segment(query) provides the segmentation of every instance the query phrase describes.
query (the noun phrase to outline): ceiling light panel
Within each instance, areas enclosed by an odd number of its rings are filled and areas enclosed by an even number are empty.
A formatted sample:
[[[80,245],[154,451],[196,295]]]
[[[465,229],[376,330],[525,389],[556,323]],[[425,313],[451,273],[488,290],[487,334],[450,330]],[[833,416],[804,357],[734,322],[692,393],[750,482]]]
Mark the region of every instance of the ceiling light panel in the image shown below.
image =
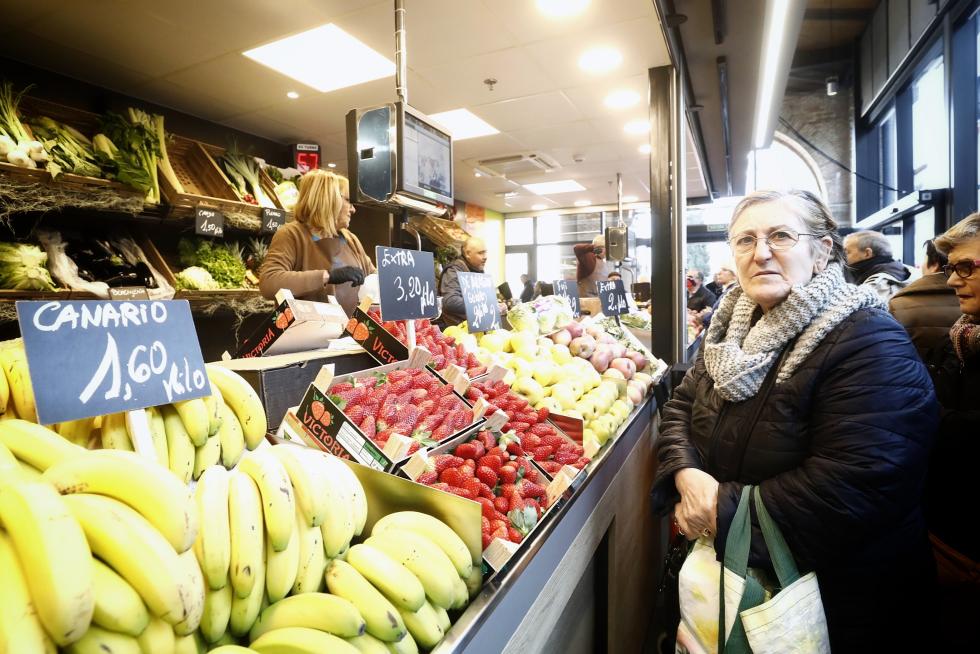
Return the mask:
[[[624,131],[629,134],[638,135],[648,133],[650,128],[648,120],[636,120],[628,123],[624,126]]]
[[[578,61],[579,67],[586,72],[593,74],[602,74],[610,72],[619,67],[623,59],[621,52],[615,48],[602,46],[604,47],[596,47],[586,51],[581,55]]]
[[[638,151],[642,154],[650,154],[652,150],[652,148],[650,144],[643,144],[638,147]]]
[[[394,63],[335,25],[331,23],[243,52],[245,56],[280,73],[322,92],[328,92],[395,75]]]
[[[450,111],[442,112],[428,115],[431,119],[448,130],[456,141],[500,133],[497,129],[466,109],[456,109]]]
[[[525,188],[538,195],[548,195],[565,193],[582,191],[586,189],[575,180],[567,179],[540,183],[524,184]]]
[[[536,6],[541,13],[550,17],[561,18],[569,17],[577,15],[583,12],[590,5],[590,0],[536,0]]]
[[[640,100],[640,94],[630,89],[621,89],[612,92],[607,95],[604,100],[605,106],[611,109],[621,109],[631,107],[637,104]]]

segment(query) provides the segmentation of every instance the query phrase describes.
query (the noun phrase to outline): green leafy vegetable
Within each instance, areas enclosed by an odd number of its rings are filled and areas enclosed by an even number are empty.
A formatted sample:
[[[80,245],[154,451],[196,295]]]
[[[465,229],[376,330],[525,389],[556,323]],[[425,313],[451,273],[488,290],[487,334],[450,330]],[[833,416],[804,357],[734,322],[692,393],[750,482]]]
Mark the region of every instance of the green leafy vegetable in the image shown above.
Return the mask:
[[[26,290],[55,290],[54,283],[46,266],[47,260],[47,254],[37,246],[32,245],[9,243],[0,243],[0,287],[7,289]]]
[[[236,243],[225,243],[202,239],[182,238],[178,244],[178,252],[181,265],[188,267],[200,267],[206,270],[222,288],[243,288],[245,280],[246,268],[242,258],[241,250]]]

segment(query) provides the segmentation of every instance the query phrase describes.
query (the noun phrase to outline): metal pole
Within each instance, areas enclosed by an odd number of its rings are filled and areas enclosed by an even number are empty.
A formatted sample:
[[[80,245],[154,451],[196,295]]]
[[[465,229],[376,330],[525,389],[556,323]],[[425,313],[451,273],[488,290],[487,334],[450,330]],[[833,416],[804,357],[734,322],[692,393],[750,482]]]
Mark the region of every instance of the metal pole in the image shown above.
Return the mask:
[[[405,24],[405,15],[404,0],[394,0],[395,14],[395,35],[396,45],[395,49],[396,77],[396,91],[398,99],[408,105],[407,59],[407,40]]]
[[[623,189],[622,174],[617,171],[617,200],[618,222],[619,226],[622,226],[624,222],[623,220],[622,193]]]
[[[672,143],[671,162],[671,172],[672,184],[671,201],[672,207],[671,232],[674,302],[676,317],[673,333],[673,354],[675,361],[687,363],[686,328],[687,315],[686,290],[682,283],[684,279],[684,263],[686,259],[686,221],[685,217],[686,201],[685,110],[684,86],[679,71],[672,67],[671,74],[670,115],[671,122],[670,127]]]

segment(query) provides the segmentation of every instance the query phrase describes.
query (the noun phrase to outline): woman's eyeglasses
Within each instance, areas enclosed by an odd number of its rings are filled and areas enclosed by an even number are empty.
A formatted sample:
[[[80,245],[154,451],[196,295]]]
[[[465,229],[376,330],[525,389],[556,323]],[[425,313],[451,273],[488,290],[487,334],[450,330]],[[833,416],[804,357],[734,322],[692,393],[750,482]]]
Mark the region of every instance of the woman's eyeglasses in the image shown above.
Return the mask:
[[[977,268],[980,267],[980,260],[963,260],[953,264],[948,264],[943,267],[943,271],[946,276],[949,277],[955,272],[960,278],[965,279],[971,277]]]
[[[741,235],[729,240],[731,248],[737,253],[743,254],[755,250],[758,239],[764,239],[767,245],[770,250],[779,251],[791,249],[798,243],[801,237],[806,236],[817,237],[815,234],[798,233],[792,230],[786,229],[782,229],[773,232],[764,237],[757,237],[752,235],[746,234]]]

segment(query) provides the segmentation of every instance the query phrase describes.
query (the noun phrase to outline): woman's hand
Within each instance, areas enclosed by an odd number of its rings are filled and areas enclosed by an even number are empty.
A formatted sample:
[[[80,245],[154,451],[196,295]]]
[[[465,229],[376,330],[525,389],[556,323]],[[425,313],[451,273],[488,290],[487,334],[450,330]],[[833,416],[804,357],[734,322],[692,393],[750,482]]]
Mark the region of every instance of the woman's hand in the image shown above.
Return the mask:
[[[674,518],[683,534],[691,541],[701,536],[713,536],[716,532],[718,482],[709,474],[695,468],[684,468],[674,473],[674,482],[681,496],[681,501],[675,505]]]
[[[329,271],[327,283],[336,285],[348,282],[351,282],[353,286],[359,286],[363,284],[365,276],[363,271],[359,268],[352,266],[339,267]]]

